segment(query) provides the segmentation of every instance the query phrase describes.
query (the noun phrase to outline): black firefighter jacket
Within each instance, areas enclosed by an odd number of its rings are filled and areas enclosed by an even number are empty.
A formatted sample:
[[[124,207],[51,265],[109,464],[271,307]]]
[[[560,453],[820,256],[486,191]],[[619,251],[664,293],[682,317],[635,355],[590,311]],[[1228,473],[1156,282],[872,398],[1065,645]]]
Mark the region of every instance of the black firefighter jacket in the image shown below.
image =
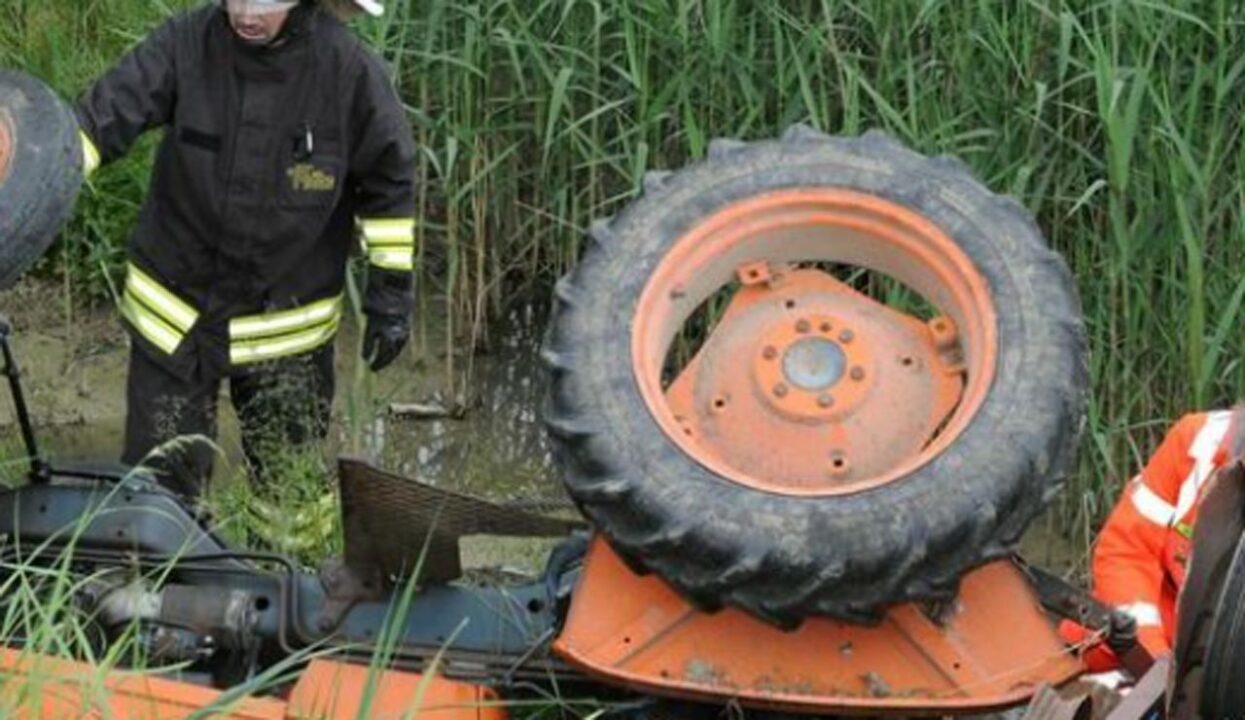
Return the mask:
[[[342,313],[346,265],[358,230],[369,259],[368,312],[409,313],[414,245],[414,150],[411,130],[384,66],[345,26],[313,5],[303,4],[291,15],[277,43],[258,49],[236,38],[223,11],[214,4],[176,16],[159,27],[91,87],[77,105],[89,166],[119,157],[146,129],[164,127],[149,193],[132,240],[121,308],[135,343],[177,376],[220,377],[241,366],[305,352],[332,341]]]

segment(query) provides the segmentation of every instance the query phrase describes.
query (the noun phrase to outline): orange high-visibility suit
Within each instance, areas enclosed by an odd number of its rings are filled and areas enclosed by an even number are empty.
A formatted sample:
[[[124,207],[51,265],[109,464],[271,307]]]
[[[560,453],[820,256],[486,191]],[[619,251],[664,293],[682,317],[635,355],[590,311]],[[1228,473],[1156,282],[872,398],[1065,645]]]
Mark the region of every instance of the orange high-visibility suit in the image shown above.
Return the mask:
[[[1155,657],[1170,655],[1174,639],[1176,601],[1184,580],[1199,499],[1212,473],[1229,460],[1237,413],[1229,410],[1186,415],[1170,431],[1140,474],[1129,483],[1098,538],[1092,558],[1093,595],[1102,601],[1127,612],[1137,620],[1139,642]],[[1087,651],[1085,659],[1091,671],[1106,671],[1120,667],[1116,657],[1101,643]],[[1066,622],[1061,629],[1070,642],[1084,641],[1088,635],[1084,629]]]

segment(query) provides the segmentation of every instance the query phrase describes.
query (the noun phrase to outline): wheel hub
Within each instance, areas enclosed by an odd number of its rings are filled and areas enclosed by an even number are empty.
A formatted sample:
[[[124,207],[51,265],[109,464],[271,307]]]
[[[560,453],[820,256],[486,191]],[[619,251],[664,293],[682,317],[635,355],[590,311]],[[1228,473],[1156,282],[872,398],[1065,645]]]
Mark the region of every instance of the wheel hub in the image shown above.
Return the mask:
[[[754,349],[753,373],[757,389],[771,408],[791,419],[817,420],[845,416],[868,394],[873,360],[868,339],[861,337],[851,322],[833,315],[813,312],[798,313],[786,312],[772,314],[773,321]]]
[[[701,349],[671,386],[667,398],[683,423],[684,435],[728,465],[748,469],[757,483],[782,492],[812,492],[851,488],[862,479],[875,476],[920,451],[961,399],[962,381],[951,352],[957,347],[952,323],[941,317],[926,323],[876,302],[820,270],[781,271],[762,284],[753,284],[739,291]]]
[[[783,373],[788,382],[803,390],[812,391],[824,390],[837,383],[844,373],[846,362],[846,355],[838,344],[832,341],[816,338],[810,338],[797,342],[784,352],[782,365]]]

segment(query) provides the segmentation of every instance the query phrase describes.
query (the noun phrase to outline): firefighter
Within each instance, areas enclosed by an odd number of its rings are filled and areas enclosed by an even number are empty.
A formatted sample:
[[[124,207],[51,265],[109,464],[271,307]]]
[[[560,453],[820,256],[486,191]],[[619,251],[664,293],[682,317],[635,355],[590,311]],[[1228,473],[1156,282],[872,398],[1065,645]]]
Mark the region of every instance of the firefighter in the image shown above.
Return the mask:
[[[1141,473],[1129,483],[1097,539],[1092,560],[1093,594],[1099,599],[1131,615],[1136,622],[1138,641],[1153,659],[1171,654],[1174,641],[1177,599],[1184,580],[1200,498],[1212,474],[1236,455],[1233,438],[1238,435],[1239,411],[1216,411],[1186,415],[1172,427]],[[1104,644],[1096,644],[1084,656],[1091,671],[1106,672],[1119,669],[1119,661]],[[1066,622],[1061,628],[1067,640],[1078,643],[1088,640],[1087,630]]]
[[[360,240],[367,257],[364,358],[374,372],[394,361],[406,343],[413,306],[414,209],[414,138],[384,65],[330,11],[313,0],[218,0],[165,21],[89,88],[76,105],[88,171],[123,155],[146,130],[164,128],[149,192],[130,243],[120,309],[131,338],[123,462],[148,466],[168,488],[197,498],[212,468],[211,444],[185,439],[215,435],[218,394],[224,379],[240,421],[245,451],[262,479],[263,444],[286,447],[315,442],[326,434],[334,387],[333,344],[343,313],[343,291],[351,245]],[[352,0],[373,15],[383,10],[376,0]]]

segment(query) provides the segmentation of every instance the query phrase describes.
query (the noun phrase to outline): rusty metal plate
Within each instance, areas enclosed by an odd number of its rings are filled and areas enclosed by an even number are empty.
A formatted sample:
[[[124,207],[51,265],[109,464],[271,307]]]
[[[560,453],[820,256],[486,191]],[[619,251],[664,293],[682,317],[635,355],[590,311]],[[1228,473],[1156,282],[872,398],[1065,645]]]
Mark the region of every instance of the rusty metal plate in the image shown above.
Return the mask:
[[[554,646],[557,652],[592,676],[662,695],[815,713],[934,713],[991,710],[1023,704],[1043,685],[1059,686],[1080,674],[1083,667],[1064,644],[1020,572],[1008,561],[995,562],[965,576],[959,600],[933,620],[915,604],[895,607],[878,626],[858,626],[820,618],[808,620],[794,632],[784,632],[731,608],[709,616],[693,609],[657,578],[634,576],[600,537],[593,542],[563,632]]]
[[[928,324],[881,304],[820,270],[804,269],[782,274],[782,282],[748,285],[738,292],[705,344],[670,387],[667,398],[687,437],[720,461],[751,476],[755,485],[780,493],[817,494],[855,491],[919,454],[958,406],[963,388],[961,353],[951,320],[942,316]],[[821,372],[805,379],[791,371],[802,366]],[[821,350],[822,362],[800,360],[801,353],[814,356]]]
[[[386,578],[405,576],[417,569],[421,579],[430,583],[457,579],[461,574],[458,539],[472,535],[491,535],[511,537],[560,537],[585,526],[582,521],[553,518],[503,507],[480,499],[434,487],[412,479],[382,471],[359,459],[341,458],[338,463],[345,546],[345,562],[351,568],[365,575],[377,570]]]

